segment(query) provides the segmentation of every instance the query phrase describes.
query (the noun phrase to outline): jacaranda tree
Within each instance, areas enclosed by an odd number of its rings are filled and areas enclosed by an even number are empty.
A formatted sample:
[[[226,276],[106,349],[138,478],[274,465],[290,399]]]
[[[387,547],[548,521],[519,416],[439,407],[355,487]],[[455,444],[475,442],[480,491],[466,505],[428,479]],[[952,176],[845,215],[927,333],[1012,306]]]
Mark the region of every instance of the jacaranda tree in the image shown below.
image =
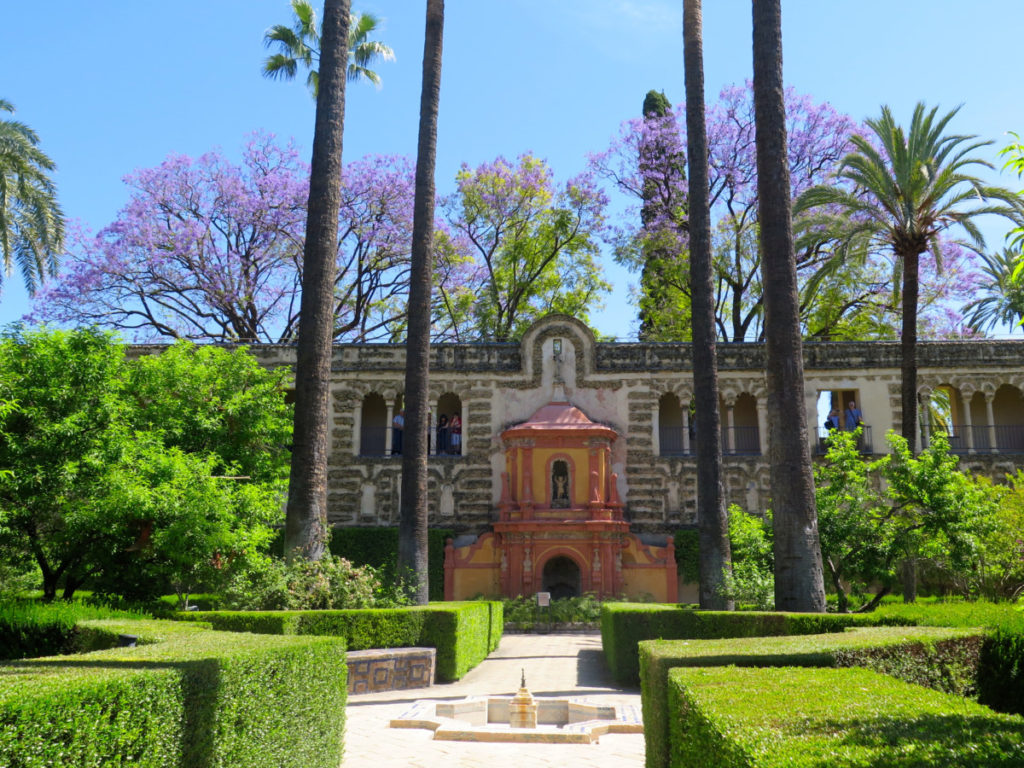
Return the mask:
[[[684,257],[676,263],[667,259],[657,262],[660,294],[679,296],[677,304],[656,301],[641,279],[640,309],[659,313],[666,329],[688,325],[690,289],[686,238],[686,181],[677,164],[680,153],[685,156],[687,141],[671,111],[660,117],[649,115],[625,122],[609,149],[590,158],[595,171],[642,205],[629,221],[613,234],[617,260],[636,271],[651,270],[650,255],[674,250]],[[712,213],[712,239],[717,336],[726,342],[760,338],[763,334],[763,312],[758,235],[758,200],[752,86],[724,87],[715,103],[707,107],[709,201]],[[858,129],[853,119],[790,89],[786,89],[788,150],[792,198],[810,186],[824,182],[850,147],[849,135]],[[846,316],[874,298],[878,286],[871,281],[853,278],[840,303]],[[829,255],[816,249],[803,249],[795,254],[802,286],[807,284]],[[808,324],[806,334],[827,337],[839,320],[828,314],[828,322]],[[808,317],[819,296],[810,293],[801,299]],[[685,103],[675,107],[675,114],[684,114]],[[659,335],[656,340],[673,340]]]
[[[181,338],[225,342],[289,343],[295,341],[300,314],[299,291],[302,275],[309,170],[292,147],[260,133],[245,145],[240,162],[231,162],[219,150],[198,157],[172,156],[156,167],[137,171],[126,178],[131,197],[116,219],[95,236],[75,231],[59,278],[40,292],[33,309],[37,319],[76,325],[96,325],[117,330],[138,341]],[[401,156],[369,156],[346,164],[342,180],[334,287],[334,337],[340,341],[396,340],[404,335],[412,229],[413,163]],[[459,296],[466,280],[464,252],[449,247],[438,252],[438,280],[448,297]]]

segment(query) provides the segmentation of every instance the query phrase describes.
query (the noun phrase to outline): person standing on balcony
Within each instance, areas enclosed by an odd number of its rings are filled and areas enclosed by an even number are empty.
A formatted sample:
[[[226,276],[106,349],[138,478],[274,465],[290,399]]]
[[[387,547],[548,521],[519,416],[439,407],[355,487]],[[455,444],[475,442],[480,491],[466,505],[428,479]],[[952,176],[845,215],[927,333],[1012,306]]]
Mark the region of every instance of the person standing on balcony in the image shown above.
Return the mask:
[[[436,431],[436,450],[437,454],[445,454],[449,452],[449,423],[447,415],[443,413],[439,415]]]
[[[404,429],[404,408],[394,415],[392,426],[393,430],[392,451],[392,455],[401,455]]]
[[[450,449],[452,454],[461,455],[461,429],[462,425],[461,418],[457,411],[452,414],[449,424],[450,440]]]
[[[847,403],[847,408],[845,412],[845,427],[846,431],[853,431],[863,425],[863,416],[862,412],[857,406],[855,401],[852,400]]]
[[[831,409],[824,423],[825,429],[829,432],[839,429],[840,425],[840,421],[839,412],[835,409]]]

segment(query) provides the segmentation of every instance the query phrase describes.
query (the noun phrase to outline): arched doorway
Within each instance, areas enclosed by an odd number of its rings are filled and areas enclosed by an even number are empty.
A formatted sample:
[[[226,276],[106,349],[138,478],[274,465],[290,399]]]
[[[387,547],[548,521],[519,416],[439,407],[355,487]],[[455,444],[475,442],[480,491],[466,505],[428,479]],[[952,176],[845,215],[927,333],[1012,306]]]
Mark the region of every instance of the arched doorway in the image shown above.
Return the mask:
[[[552,599],[558,599],[570,597],[576,597],[580,595],[580,569],[576,562],[565,556],[555,556],[546,562],[543,569],[542,579],[543,591],[550,592]]]

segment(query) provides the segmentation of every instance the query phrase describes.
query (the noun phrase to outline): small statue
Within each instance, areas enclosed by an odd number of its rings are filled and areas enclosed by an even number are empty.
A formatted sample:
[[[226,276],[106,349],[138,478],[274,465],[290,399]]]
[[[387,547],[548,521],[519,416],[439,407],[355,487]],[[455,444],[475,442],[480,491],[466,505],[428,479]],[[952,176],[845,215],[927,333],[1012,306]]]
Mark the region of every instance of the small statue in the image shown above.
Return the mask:
[[[525,668],[521,668],[521,688],[526,688],[525,679]]]

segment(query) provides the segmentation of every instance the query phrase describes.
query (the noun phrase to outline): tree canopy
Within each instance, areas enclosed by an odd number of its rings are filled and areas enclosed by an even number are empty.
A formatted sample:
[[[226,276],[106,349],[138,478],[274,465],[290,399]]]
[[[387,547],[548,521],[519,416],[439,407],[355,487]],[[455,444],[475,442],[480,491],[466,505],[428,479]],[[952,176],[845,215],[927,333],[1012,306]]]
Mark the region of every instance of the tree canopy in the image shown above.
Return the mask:
[[[498,341],[515,340],[536,319],[549,312],[569,313],[585,322],[610,287],[602,278],[599,260],[599,238],[604,222],[605,197],[589,176],[582,174],[557,187],[547,163],[527,153],[513,163],[501,157],[472,169],[464,164],[457,177],[457,192],[443,202],[454,241],[468,250],[476,270],[475,302],[464,322],[474,329],[475,338]]]
[[[274,25],[264,34],[264,43],[267,48],[277,45],[279,50],[264,61],[263,72],[265,77],[292,79],[296,77],[300,62],[307,71],[307,85],[315,101],[319,91],[319,66],[322,31],[312,4],[306,0],[290,0],[294,18],[292,25]],[[380,18],[370,13],[352,13],[349,20],[348,35],[348,61],[346,76],[351,83],[366,80],[379,88],[382,84],[379,75],[369,67],[377,61],[392,61],[396,58],[393,51],[388,45],[370,38],[381,26]]]
[[[95,331],[27,331],[14,328],[0,338],[0,400],[13,404],[0,410],[0,465],[10,470],[0,474],[0,559],[23,559],[26,552],[41,571],[45,598],[52,599],[61,588],[67,598],[89,579],[106,579],[120,595],[141,571],[164,578],[150,579],[152,588],[168,582],[183,595],[268,543],[271,523],[281,518],[281,479],[287,471],[290,416],[284,403],[283,374],[264,371],[246,351],[182,346],[140,361],[127,360],[124,347],[108,335]]]
[[[50,174],[55,170],[55,164],[39,147],[39,136],[23,122],[3,117],[0,121],[0,256],[3,262],[3,270],[0,274],[0,288],[16,267],[30,295],[34,294],[40,284],[46,277],[55,275],[64,239],[64,218]],[[14,106],[9,102],[0,98],[0,113],[14,113]]]

